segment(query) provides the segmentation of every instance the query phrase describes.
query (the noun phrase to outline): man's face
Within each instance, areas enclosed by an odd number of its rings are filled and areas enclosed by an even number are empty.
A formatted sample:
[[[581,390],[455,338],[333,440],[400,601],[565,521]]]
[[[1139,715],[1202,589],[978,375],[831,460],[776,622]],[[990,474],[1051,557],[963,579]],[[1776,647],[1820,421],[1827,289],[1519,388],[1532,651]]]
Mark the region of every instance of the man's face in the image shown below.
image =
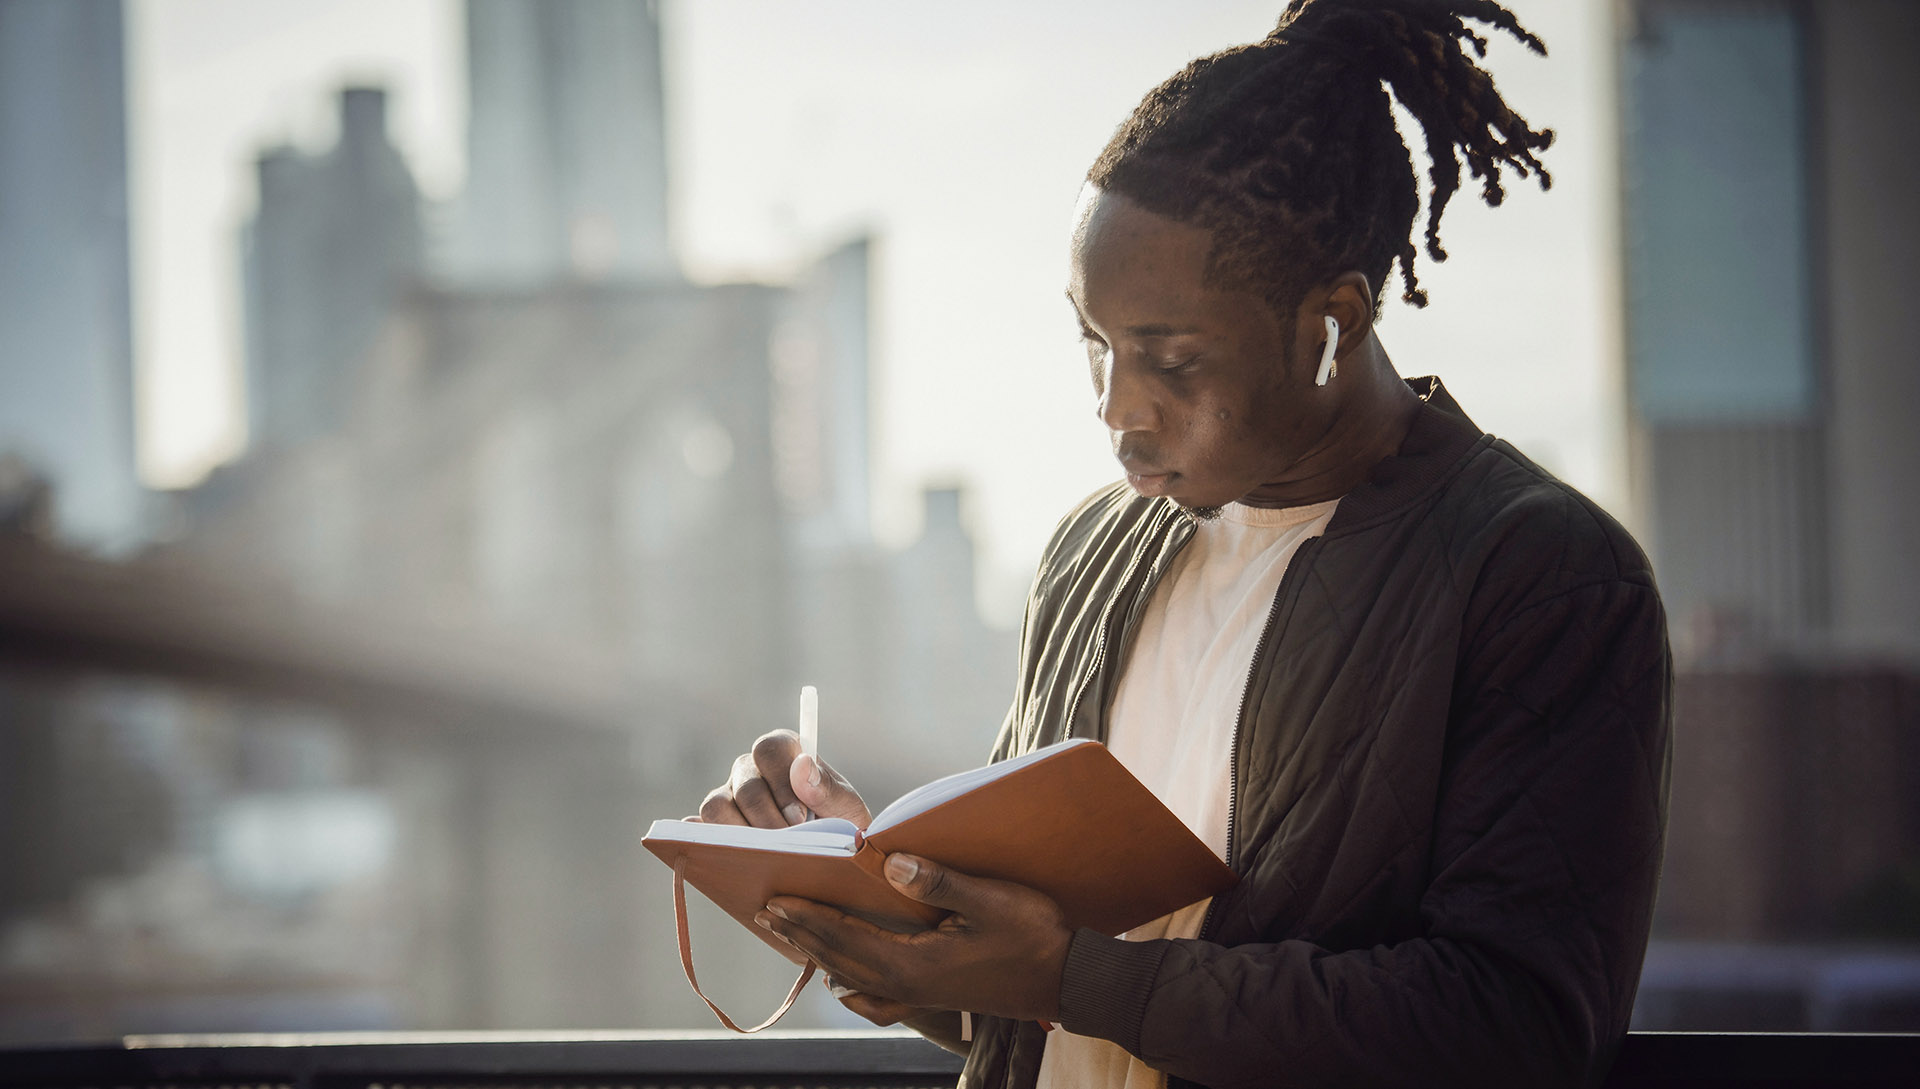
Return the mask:
[[[1131,486],[1142,495],[1169,497],[1187,508],[1214,508],[1239,499],[1253,505],[1282,505],[1298,483],[1296,467],[1327,429],[1331,407],[1325,390],[1313,385],[1311,370],[1297,364],[1304,353],[1288,340],[1282,321],[1258,294],[1204,284],[1211,232],[1154,214],[1125,197],[1088,186],[1082,196],[1068,294],[1080,317],[1100,415]]]

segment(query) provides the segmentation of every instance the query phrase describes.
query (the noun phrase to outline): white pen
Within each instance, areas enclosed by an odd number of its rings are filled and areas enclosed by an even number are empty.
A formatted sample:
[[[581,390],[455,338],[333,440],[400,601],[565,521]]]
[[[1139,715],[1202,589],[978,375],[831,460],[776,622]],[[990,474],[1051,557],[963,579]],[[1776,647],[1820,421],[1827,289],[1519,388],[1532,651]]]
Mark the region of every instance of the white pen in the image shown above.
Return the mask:
[[[807,756],[818,758],[818,696],[816,687],[808,685],[801,688],[799,714],[799,734],[802,750]]]

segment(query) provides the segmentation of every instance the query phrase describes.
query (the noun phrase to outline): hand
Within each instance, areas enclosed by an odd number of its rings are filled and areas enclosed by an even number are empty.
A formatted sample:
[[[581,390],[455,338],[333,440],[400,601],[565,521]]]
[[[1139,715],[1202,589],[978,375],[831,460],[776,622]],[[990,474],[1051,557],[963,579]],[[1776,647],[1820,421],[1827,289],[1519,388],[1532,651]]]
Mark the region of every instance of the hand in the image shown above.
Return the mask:
[[[871,820],[868,808],[849,782],[822,761],[802,753],[799,738],[792,731],[778,730],[759,737],[750,752],[737,757],[727,782],[706,795],[696,821],[781,829],[817,817],[843,817],[863,830]]]
[[[844,1007],[878,1026],[887,1027],[938,1012],[934,1009],[910,1006],[900,1002],[857,991],[831,976],[822,976],[822,983]]]
[[[971,1047],[971,1037],[959,1013],[955,1011],[911,1006],[892,1000],[860,993],[841,984],[830,976],[822,976],[822,982],[844,1007],[881,1027],[904,1025],[944,1049],[962,1055],[968,1054]]]
[[[1060,982],[1072,934],[1056,904],[1044,894],[1019,884],[964,875],[918,857],[897,853],[888,857],[885,872],[890,882],[906,896],[953,912],[937,926],[914,934],[895,933],[824,904],[789,896],[775,897],[754,920],[825,968],[838,986],[897,1005],[862,1004],[885,1016],[906,1008],[967,1010],[1025,1020],[1057,1020]]]

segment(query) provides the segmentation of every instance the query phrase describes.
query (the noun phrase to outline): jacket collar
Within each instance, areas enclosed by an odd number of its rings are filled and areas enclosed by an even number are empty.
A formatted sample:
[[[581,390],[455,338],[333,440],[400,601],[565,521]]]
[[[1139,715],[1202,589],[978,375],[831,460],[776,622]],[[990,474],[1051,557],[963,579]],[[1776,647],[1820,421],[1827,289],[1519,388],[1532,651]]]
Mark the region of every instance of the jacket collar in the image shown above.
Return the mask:
[[[1340,536],[1396,514],[1459,470],[1468,456],[1493,441],[1465,413],[1436,376],[1405,379],[1421,400],[1421,406],[1397,452],[1374,467],[1366,482],[1343,496],[1325,535]],[[1133,496],[1123,483],[1110,486],[1128,505],[1135,529],[1145,534],[1138,546],[1143,554],[1155,541],[1175,552],[1191,537],[1192,524],[1168,498],[1144,499]]]
[[[1428,376],[1406,380],[1421,397],[1422,405],[1397,453],[1377,464],[1366,482],[1343,497],[1327,530],[1327,537],[1342,535],[1397,513],[1457,471],[1469,455],[1492,440],[1465,413],[1437,377]]]

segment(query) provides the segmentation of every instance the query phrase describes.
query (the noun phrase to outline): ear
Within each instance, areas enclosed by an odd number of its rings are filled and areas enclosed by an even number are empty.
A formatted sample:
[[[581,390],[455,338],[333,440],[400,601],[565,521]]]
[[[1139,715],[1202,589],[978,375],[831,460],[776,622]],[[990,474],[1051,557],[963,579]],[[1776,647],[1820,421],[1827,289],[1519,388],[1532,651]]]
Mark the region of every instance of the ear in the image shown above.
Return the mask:
[[[1332,317],[1341,328],[1333,365],[1337,371],[1369,337],[1375,312],[1372,288],[1366,276],[1358,271],[1348,271],[1305,293],[1295,314],[1295,358],[1303,364],[1306,381],[1313,382],[1326,339],[1324,318]]]
[[[1366,276],[1358,271],[1350,271],[1334,278],[1317,294],[1317,306],[1313,294],[1309,299],[1309,328],[1321,329],[1323,316],[1330,316],[1340,325],[1341,335],[1335,359],[1344,361],[1366,339],[1375,315],[1374,294]]]

